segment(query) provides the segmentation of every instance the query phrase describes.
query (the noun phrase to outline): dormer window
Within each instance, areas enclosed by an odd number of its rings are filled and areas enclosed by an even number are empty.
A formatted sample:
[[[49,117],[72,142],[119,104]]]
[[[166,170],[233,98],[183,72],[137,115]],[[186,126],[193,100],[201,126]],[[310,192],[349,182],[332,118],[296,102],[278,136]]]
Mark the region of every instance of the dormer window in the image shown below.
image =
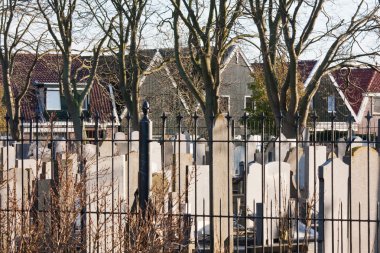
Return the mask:
[[[58,84],[54,85],[50,84],[45,86],[46,88],[46,93],[45,100],[46,110],[49,111],[67,111],[67,105],[65,97],[61,93],[60,88],[59,90]],[[89,109],[89,97],[90,96],[86,95],[83,101],[82,106],[82,110],[84,111],[88,111]],[[79,92],[81,92],[85,89],[79,89]]]
[[[57,111],[61,110],[61,97],[60,93],[59,88],[48,88],[46,91],[46,110],[51,111]]]

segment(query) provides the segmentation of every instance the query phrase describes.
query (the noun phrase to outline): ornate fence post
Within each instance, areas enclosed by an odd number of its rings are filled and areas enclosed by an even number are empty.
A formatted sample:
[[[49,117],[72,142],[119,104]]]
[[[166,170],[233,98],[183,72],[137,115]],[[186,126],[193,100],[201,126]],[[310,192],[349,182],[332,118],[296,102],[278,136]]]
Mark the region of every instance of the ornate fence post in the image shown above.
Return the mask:
[[[146,209],[149,197],[150,183],[150,143],[152,136],[152,125],[151,121],[148,116],[149,108],[149,103],[145,100],[142,108],[144,115],[140,122],[139,141],[139,170],[138,183],[139,201],[139,205],[144,214]]]

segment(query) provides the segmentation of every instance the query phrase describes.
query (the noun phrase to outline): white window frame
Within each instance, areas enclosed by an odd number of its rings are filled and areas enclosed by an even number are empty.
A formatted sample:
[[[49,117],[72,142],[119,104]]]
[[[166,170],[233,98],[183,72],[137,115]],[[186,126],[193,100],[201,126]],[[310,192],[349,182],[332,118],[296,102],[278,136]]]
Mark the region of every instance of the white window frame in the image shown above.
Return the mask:
[[[46,97],[45,101],[46,105],[45,106],[47,111],[60,111],[62,107],[61,104],[61,100],[60,98],[61,96],[59,88],[50,88],[50,87],[46,89]],[[48,94],[51,92],[58,93],[58,97],[54,97],[54,99],[51,99],[49,100],[50,95]],[[48,106],[50,105],[49,101],[54,102],[54,106]],[[56,104],[57,100],[59,105]]]
[[[87,111],[89,110],[90,98],[89,94],[87,94],[84,99],[82,105],[82,111]]]
[[[327,98],[327,109],[328,113],[331,113],[336,112],[336,96],[334,95],[329,95]],[[331,107],[333,107],[332,111],[331,108]]]
[[[231,106],[230,99],[230,95],[220,95],[220,98],[224,97],[222,98],[228,98],[228,108],[227,112],[221,112],[224,113],[230,112],[230,104]],[[220,107],[220,104],[219,105]]]
[[[56,109],[57,107],[56,107],[52,109],[48,109],[47,102],[47,92],[50,91],[58,91],[60,95],[60,90],[59,83],[43,83],[43,84],[48,86],[47,88],[46,86],[45,101],[45,106],[47,111],[58,111],[62,110],[62,102],[59,95],[59,108],[60,109]],[[83,101],[82,107],[82,111],[87,111],[89,110],[90,98],[90,94],[91,93],[87,94]],[[77,85],[81,85],[84,87],[79,86],[78,88],[77,86],[77,90],[82,91],[85,89],[84,85],[86,84],[84,83],[80,83]]]
[[[372,115],[380,115],[380,110],[379,112],[375,111],[375,100],[378,99],[380,100],[380,96],[372,96]]]
[[[244,98],[244,110],[248,109],[247,108],[247,98],[251,98],[252,100],[252,96],[249,96],[245,95]],[[256,101],[253,101],[253,110],[256,111]]]

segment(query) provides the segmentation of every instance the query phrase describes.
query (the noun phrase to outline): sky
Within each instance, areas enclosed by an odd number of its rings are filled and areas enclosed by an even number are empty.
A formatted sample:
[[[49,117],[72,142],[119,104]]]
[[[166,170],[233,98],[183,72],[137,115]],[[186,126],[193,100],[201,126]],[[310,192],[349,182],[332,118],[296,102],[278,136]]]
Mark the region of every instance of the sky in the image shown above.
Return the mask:
[[[160,26],[160,30],[157,29],[157,25],[162,23],[162,19],[170,19],[172,15],[170,9],[171,4],[169,0],[152,0],[152,4],[150,8],[157,13],[148,20],[148,24],[143,33],[142,48],[167,48],[173,46],[173,36],[170,27],[167,25]],[[324,11],[330,16],[332,21],[336,22],[341,19],[348,21],[356,9],[359,0],[327,0]],[[300,59],[318,59],[325,54],[326,50],[331,42],[331,40],[325,40],[316,44],[302,55]],[[78,50],[81,50],[87,46],[86,36],[95,37],[96,31],[94,24],[90,24],[83,29],[83,37],[77,37],[74,48]],[[248,43],[240,43],[240,45],[247,57],[251,61],[260,61],[259,57],[260,53],[256,48]],[[370,48],[380,44],[376,36],[368,36],[362,39],[361,46],[364,48]],[[240,20],[245,33],[256,34],[253,21],[249,19]],[[325,30],[327,20],[322,14],[316,25],[316,31],[321,31]],[[302,26],[309,16],[308,12],[302,11],[300,23]],[[369,9],[379,0],[365,0]]]
[[[172,38],[170,32],[165,32],[157,31],[156,26],[159,22],[158,17],[150,19],[149,28],[145,29],[143,46],[147,48],[163,48],[172,46]],[[326,13],[336,22],[341,19],[348,21],[354,13],[358,4],[359,0],[336,0],[332,1],[327,1],[325,8]],[[324,55],[327,49],[327,45],[331,44],[331,40],[325,40],[315,45],[302,55],[301,59],[317,59]],[[170,0],[153,0],[153,8],[163,16],[169,18],[171,14],[168,10],[168,6],[170,6]],[[248,43],[240,43],[240,45],[250,61],[260,61],[259,56],[259,51]],[[361,44],[365,48],[369,48],[380,43],[375,36],[366,36]],[[240,20],[244,27],[250,34],[256,34],[252,20]],[[321,31],[325,30],[327,19],[321,15],[321,16],[316,25],[316,31]],[[369,9],[377,3],[377,0],[366,0]],[[302,13],[303,21],[301,18],[301,24],[306,21],[309,16],[307,12]]]

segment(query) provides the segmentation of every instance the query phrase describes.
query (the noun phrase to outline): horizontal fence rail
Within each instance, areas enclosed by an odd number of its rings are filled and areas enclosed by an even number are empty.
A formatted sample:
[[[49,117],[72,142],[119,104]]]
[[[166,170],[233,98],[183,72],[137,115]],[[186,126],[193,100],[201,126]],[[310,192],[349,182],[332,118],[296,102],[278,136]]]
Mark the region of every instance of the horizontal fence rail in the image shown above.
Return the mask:
[[[265,116],[251,117],[247,114],[235,118],[227,114],[213,116],[208,119],[196,114],[186,117],[179,115],[168,117],[164,113],[158,121],[150,121],[148,104],[144,103],[139,129],[133,129],[129,114],[123,122],[111,117],[107,120],[81,118],[83,130],[82,138],[76,137],[71,118],[41,122],[38,118],[31,120],[20,119],[20,134],[17,140],[11,137],[9,117],[0,139],[0,252],[264,252],[379,252],[379,226],[380,174],[378,121],[369,114],[359,126],[350,116],[345,122],[338,122],[332,114],[330,122],[319,122],[316,114],[310,114],[307,126],[302,126],[296,117],[292,139],[283,134],[283,119],[280,115],[276,121]]]

